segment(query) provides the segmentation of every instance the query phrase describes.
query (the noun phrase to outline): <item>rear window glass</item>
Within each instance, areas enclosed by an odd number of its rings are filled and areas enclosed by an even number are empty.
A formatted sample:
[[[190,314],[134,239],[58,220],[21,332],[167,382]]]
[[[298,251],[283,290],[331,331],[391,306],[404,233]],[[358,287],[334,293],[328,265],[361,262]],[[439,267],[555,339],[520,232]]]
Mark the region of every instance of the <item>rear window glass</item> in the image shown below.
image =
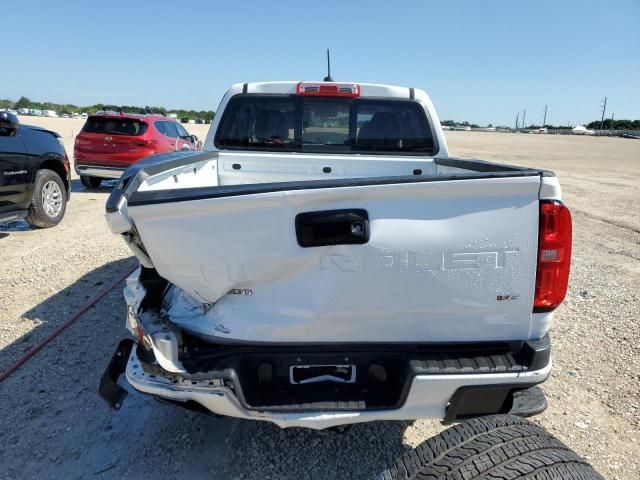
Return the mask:
[[[158,121],[153,123],[156,128],[160,133],[171,138],[175,138],[180,134],[177,128],[178,124],[170,121]]]
[[[177,123],[174,123],[179,135],[182,136],[188,136],[190,135],[185,128],[181,125]]]
[[[82,130],[83,132],[90,133],[94,133],[114,135],[122,135],[137,136],[145,134],[147,129],[147,124],[140,120],[124,118],[101,117],[97,116],[88,118]]]
[[[162,134],[169,137],[175,138],[179,136],[185,137],[186,136],[190,136],[186,129],[176,122],[168,121],[155,121],[154,124],[155,128]]]
[[[275,151],[279,150],[334,153],[347,152],[425,154],[435,153],[435,145],[431,129],[422,106],[415,101],[398,99],[340,98],[327,98],[280,95],[249,95],[233,96],[225,110],[215,141],[217,147],[223,149],[243,149]]]
[[[220,131],[220,135],[217,143],[225,147],[257,148],[262,149],[290,149],[296,146],[295,134],[296,112],[296,106],[294,102],[287,98],[251,96],[234,97],[226,108]]]

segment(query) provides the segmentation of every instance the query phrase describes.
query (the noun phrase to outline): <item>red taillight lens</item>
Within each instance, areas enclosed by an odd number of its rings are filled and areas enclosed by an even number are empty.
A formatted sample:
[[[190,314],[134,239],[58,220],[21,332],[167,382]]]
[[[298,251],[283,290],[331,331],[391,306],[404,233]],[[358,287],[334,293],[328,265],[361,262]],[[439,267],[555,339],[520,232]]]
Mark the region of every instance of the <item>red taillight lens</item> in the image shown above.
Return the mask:
[[[540,201],[538,258],[534,304],[533,312],[546,312],[551,311],[558,307],[565,297],[567,291],[570,268],[572,236],[572,224],[571,215],[567,207],[557,201]]]
[[[146,350],[151,351],[153,351],[153,345],[150,337],[144,330],[140,324],[138,322],[137,329],[139,344],[141,346]]]
[[[133,145],[139,147],[144,148],[148,148],[155,152],[157,149],[156,141],[154,140],[143,140],[137,139],[133,141]]]
[[[144,343],[145,332],[144,331],[140,325],[141,324],[137,324],[137,331],[139,343],[142,344]]]

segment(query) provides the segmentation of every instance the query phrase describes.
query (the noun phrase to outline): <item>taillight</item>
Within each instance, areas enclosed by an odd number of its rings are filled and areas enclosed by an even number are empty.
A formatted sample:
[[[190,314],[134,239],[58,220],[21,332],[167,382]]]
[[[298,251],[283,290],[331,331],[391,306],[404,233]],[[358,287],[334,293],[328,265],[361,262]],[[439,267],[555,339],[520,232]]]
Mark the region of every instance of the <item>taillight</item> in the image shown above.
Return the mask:
[[[134,140],[133,144],[138,147],[144,148],[148,148],[154,151],[154,153],[157,149],[156,141],[154,140],[142,140],[136,139],[138,140]]]
[[[153,344],[150,337],[144,330],[138,322],[137,329],[139,345],[143,347],[146,351],[153,351]]]
[[[540,205],[538,255],[536,282],[533,312],[550,312],[560,305],[565,297],[567,291],[570,268],[572,236],[572,221],[569,209],[560,202],[543,200]]]
[[[144,343],[145,333],[143,329],[140,324],[137,324],[137,332],[139,343],[142,344]]]
[[[355,83],[318,82],[300,82],[297,86],[296,93],[300,96],[317,96],[340,97],[349,97],[351,98],[360,96],[360,85]]]

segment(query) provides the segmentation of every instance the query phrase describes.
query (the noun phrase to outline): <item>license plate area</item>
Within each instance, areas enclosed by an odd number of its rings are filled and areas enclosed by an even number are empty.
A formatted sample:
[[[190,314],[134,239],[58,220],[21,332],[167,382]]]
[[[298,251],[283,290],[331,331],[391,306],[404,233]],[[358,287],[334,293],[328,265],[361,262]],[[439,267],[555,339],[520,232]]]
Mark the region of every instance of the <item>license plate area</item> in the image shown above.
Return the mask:
[[[289,371],[290,383],[294,385],[300,385],[325,382],[342,383],[355,383],[356,379],[356,369],[355,365],[350,365],[345,364],[341,365],[299,365],[291,366]]]

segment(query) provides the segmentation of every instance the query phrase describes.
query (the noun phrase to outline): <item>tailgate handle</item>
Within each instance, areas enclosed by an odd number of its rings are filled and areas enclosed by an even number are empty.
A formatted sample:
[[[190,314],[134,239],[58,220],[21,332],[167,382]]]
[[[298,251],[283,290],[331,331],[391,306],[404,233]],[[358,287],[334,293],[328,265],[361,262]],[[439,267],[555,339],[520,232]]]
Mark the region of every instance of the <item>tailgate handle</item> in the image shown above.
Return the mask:
[[[297,214],[295,220],[297,243],[302,247],[310,247],[347,244],[363,244],[369,242],[369,222],[367,210],[362,209],[346,209],[338,210],[310,212]]]

